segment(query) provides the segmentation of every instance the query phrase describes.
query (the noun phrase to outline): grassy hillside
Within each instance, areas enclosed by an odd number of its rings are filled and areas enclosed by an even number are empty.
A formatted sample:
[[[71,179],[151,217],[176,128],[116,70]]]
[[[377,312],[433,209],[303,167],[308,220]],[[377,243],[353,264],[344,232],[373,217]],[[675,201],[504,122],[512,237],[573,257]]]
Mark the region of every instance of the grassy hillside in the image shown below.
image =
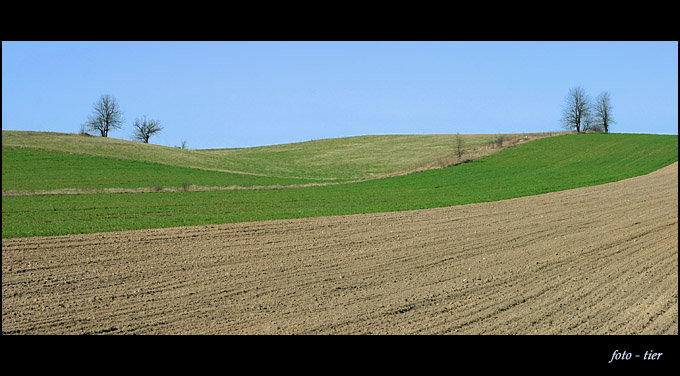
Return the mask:
[[[217,156],[238,162],[243,170],[266,175],[291,177],[310,178],[328,181],[357,180],[413,171],[430,167],[442,167],[456,161],[454,154],[456,142],[456,135],[377,135],[317,140],[299,143],[259,147],[244,149],[218,149],[201,151],[204,155]],[[460,135],[464,142],[465,158],[471,159],[497,151],[489,149],[489,142],[499,136],[495,135]],[[541,134],[515,134],[505,135],[505,146],[513,145],[526,136],[531,140],[552,136],[553,132]]]
[[[83,154],[77,154],[23,147],[2,147],[2,193],[15,192],[68,189],[83,190],[115,188],[141,188],[179,187],[183,185],[212,186],[258,186],[303,184],[317,181],[312,179],[283,178],[231,173],[172,166],[163,164],[105,157]]]
[[[611,134],[581,134],[546,138],[507,149],[475,161],[447,168],[351,184],[272,190],[77,195],[2,197],[3,214],[2,231],[3,238],[28,236],[69,234],[262,220],[418,209],[498,200],[605,183],[648,173],[678,160],[678,136]]]
[[[215,184],[218,175],[205,176],[206,181],[213,185],[238,185],[301,184],[307,182],[334,182],[367,179],[393,174],[399,174],[430,167],[441,167],[455,161],[454,154],[456,135],[412,135],[368,136],[328,139],[281,145],[234,149],[188,150],[116,139],[59,133],[42,132],[2,131],[3,160],[11,154],[13,164],[3,168],[3,178],[6,168],[22,170],[30,168],[36,157],[28,154],[23,161],[20,152],[28,148],[56,152],[49,157],[61,162],[53,167],[60,169],[60,173],[82,182],[91,180],[87,173],[78,175],[84,158],[78,159],[73,155],[84,155],[178,167],[225,172],[230,172],[284,179],[280,181],[270,180],[246,179],[242,176],[223,176],[228,183]],[[496,135],[461,135],[464,141],[465,158],[474,158],[497,151],[488,147],[489,142]],[[551,136],[551,133],[505,135],[505,145],[511,145],[528,136],[529,140]],[[23,188],[21,183],[5,183],[3,179],[3,192],[7,189],[50,189],[35,185]],[[148,173],[153,171],[150,165],[141,166],[126,164],[126,168],[132,171],[142,170]],[[167,183],[177,186],[186,183],[200,185],[204,183],[181,180]],[[173,174],[184,174],[176,170],[170,174],[161,173],[159,177],[150,176],[159,181]],[[62,188],[87,188],[65,184],[45,183]],[[108,187],[123,187],[114,181],[119,177],[111,177]],[[88,159],[87,164],[113,163]],[[133,184],[149,185],[148,179]],[[87,182],[87,186],[93,187],[98,184]],[[8,170],[8,179],[15,180]],[[10,147],[16,150],[9,152],[4,151]],[[111,167],[115,170],[119,164],[115,163]]]

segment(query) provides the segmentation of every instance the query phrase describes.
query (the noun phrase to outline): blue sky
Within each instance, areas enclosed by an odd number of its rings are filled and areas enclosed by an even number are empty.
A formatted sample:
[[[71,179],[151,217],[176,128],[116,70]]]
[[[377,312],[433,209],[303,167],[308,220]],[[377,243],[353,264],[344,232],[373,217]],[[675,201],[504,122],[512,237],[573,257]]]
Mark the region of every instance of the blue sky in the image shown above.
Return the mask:
[[[487,134],[560,131],[561,108],[570,87],[581,86],[593,98],[605,90],[611,95],[615,121],[612,132],[631,133],[678,134],[678,41],[587,42],[547,41],[526,42],[458,41],[180,41],[63,42],[2,41],[2,129],[77,133],[100,96],[108,93],[117,99],[126,120],[122,129],[110,132],[109,137],[131,140],[133,120],[144,115],[160,121],[165,130],[149,140],[152,144],[176,146],[185,141],[190,149],[247,147],[305,141],[316,139],[376,134]]]

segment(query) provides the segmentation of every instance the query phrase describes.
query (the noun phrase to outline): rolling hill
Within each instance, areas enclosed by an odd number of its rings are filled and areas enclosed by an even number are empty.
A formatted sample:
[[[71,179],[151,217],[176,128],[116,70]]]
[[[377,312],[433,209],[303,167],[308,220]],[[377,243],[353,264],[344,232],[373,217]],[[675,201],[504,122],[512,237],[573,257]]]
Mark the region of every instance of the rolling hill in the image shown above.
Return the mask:
[[[224,186],[285,185],[363,180],[403,174],[424,169],[439,168],[459,162],[454,153],[456,145],[456,135],[394,135],[349,137],[249,148],[197,150],[189,150],[117,139],[48,132],[2,131],[3,160],[3,190],[38,190],[68,188],[80,189],[148,187],[153,184],[178,187],[184,184]],[[462,135],[464,153],[463,160],[475,159],[516,144],[552,136],[559,133],[525,133],[504,135],[505,141],[503,147],[491,147],[489,142],[502,135]],[[51,176],[45,176],[48,164]],[[200,171],[181,171],[180,168]]]
[[[3,238],[45,235],[57,235],[251,221],[421,209],[500,200],[606,183],[649,173],[677,161],[677,136],[630,134],[574,134],[543,138],[518,145],[470,162],[443,168],[346,184],[263,190],[235,190],[195,192],[129,193],[105,193],[74,195],[55,195],[3,196]],[[210,155],[205,161],[225,160],[225,150],[195,152],[199,156]],[[17,144],[6,140],[3,131],[3,192],[5,188],[5,147],[14,148]],[[298,174],[307,170],[301,163],[290,168],[289,174]],[[333,148],[329,147],[324,154],[320,148],[312,154],[333,155]],[[307,172],[307,179],[314,179],[326,174]],[[341,165],[337,154],[325,158]],[[390,148],[394,149],[400,143],[393,139]],[[409,162],[401,162],[400,167],[404,172]],[[344,179],[350,179],[350,173],[341,173]],[[384,167],[380,172],[387,174],[390,170]],[[157,163],[139,159],[135,162]],[[412,153],[405,147],[405,155]]]

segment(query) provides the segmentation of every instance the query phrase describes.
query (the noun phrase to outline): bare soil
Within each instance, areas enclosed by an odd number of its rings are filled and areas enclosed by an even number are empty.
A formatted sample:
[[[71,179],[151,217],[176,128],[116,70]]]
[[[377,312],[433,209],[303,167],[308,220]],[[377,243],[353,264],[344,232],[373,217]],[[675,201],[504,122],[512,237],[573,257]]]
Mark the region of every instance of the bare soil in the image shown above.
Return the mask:
[[[678,163],[650,174],[614,183],[489,203],[414,211],[67,236],[2,239],[2,334],[678,334]]]

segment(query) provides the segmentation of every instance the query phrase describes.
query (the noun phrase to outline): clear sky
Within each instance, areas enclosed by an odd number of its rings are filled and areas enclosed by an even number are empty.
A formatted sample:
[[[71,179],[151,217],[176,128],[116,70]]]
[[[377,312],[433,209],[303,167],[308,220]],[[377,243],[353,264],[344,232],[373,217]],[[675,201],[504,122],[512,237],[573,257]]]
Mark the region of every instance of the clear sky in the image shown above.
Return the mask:
[[[611,94],[615,123],[610,131],[624,133],[678,134],[678,41],[589,42],[545,41],[528,42],[456,41],[168,41],[72,42],[2,41],[2,129],[77,133],[101,95],[110,94],[117,99],[126,120],[122,129],[110,132],[109,137],[131,140],[133,120],[144,115],[160,121],[165,130],[149,140],[154,145],[179,146],[184,140],[190,149],[245,147],[287,143],[316,139],[379,134],[487,134],[560,131],[561,109],[570,87],[582,86],[592,99],[605,90]]]

